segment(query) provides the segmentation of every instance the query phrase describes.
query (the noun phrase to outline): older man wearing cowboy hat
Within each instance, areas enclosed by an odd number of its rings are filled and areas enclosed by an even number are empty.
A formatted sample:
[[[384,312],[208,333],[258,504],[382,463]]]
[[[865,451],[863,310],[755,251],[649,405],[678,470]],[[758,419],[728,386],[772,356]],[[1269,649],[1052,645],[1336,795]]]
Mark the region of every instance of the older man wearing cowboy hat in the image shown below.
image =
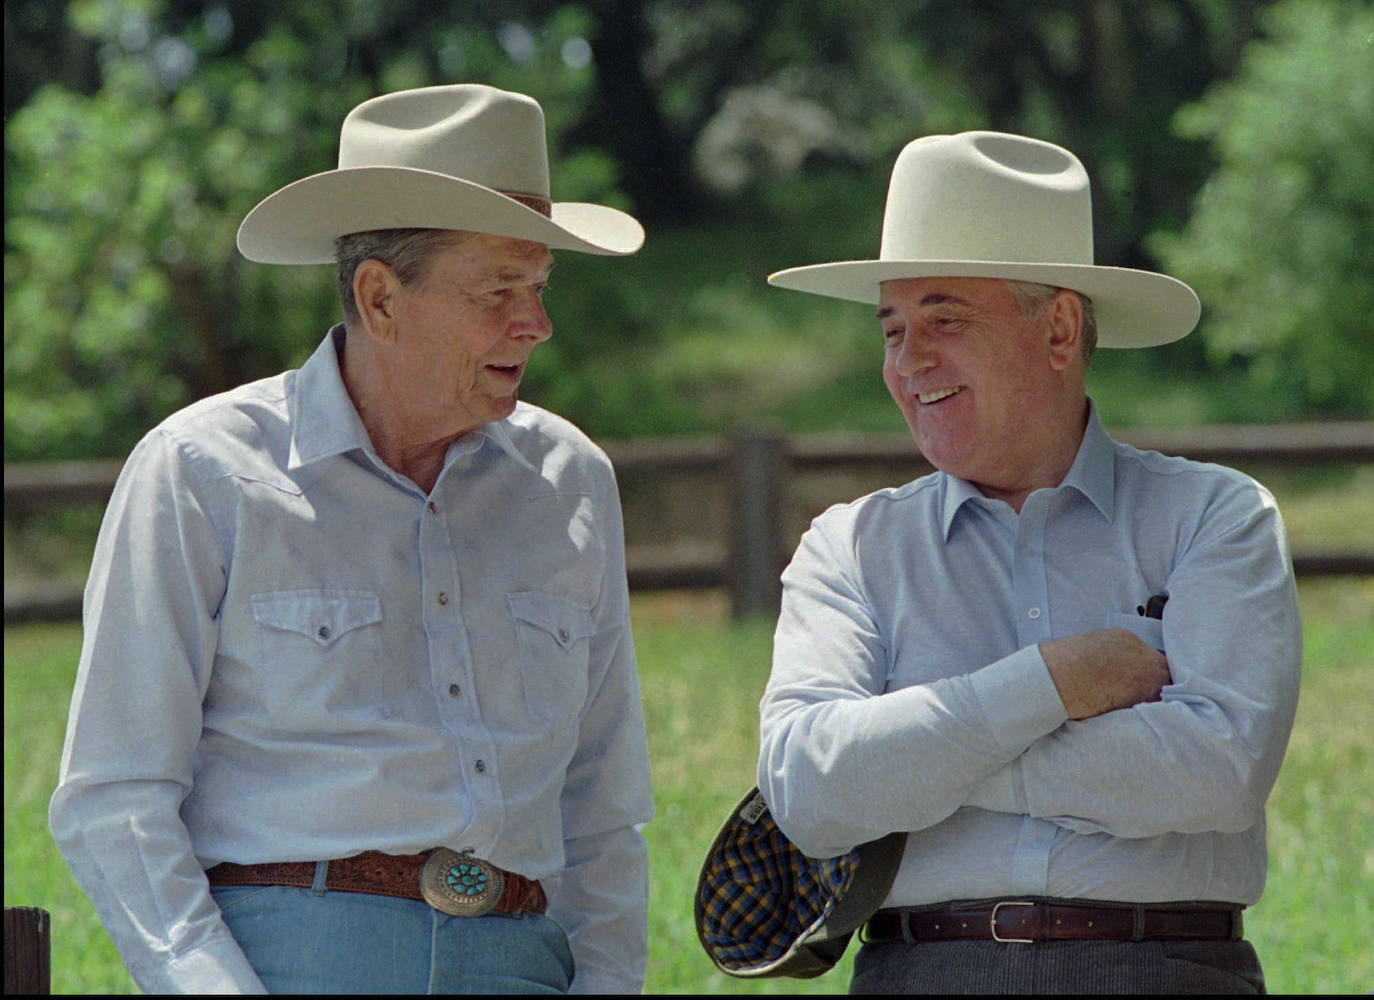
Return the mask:
[[[279,264],[338,263],[345,316],[302,367],[194,404],[152,430],[129,458],[106,514],[86,593],[84,645],[51,820],[53,833],[140,986],[151,992],[233,993],[632,992],[641,989],[646,946],[646,855],[639,829],[651,816],[647,755],[629,623],[618,493],[605,455],[568,422],[516,398],[529,353],[552,333],[541,299],[557,249],[616,255],[637,251],[644,234],[635,219],[607,207],[550,203],[542,110],[530,97],[464,84],[389,94],[359,105],[343,124],[338,168],[288,185],[259,204],[242,223],[238,246],[250,260]]]
[[[1087,175],[1074,155],[1047,142],[986,131],[916,139],[901,152],[891,179],[879,259],[794,268],[771,276],[773,285],[874,304],[883,343],[885,383],[935,474],[828,510],[814,521],[787,570],[772,673],[763,701],[758,783],[779,826],[806,855],[832,857],[897,830],[907,832],[905,855],[890,893],[870,923],[855,965],[854,992],[1250,992],[1264,989],[1261,968],[1241,929],[1241,909],[1259,899],[1266,870],[1264,807],[1290,732],[1298,689],[1300,630],[1290,559],[1273,496],[1242,473],[1127,447],[1110,440],[1084,387],[1092,347],[1147,347],[1181,338],[1195,326],[1200,306],[1189,287],[1164,275],[1094,265]]]

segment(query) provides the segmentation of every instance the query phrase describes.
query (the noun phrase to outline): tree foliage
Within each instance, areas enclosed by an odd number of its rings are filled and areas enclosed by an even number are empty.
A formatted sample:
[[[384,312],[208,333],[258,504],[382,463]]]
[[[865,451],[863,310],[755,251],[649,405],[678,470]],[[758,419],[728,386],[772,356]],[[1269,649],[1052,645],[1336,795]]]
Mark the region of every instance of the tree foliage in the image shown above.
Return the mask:
[[[1268,0],[1157,0],[1147,5],[1107,0],[912,0],[795,0],[769,5],[717,0],[584,0],[580,3],[317,0],[14,0],[6,4],[6,460],[122,454],[152,423],[188,401],[299,362],[339,314],[329,268],[264,267],[239,258],[233,235],[247,209],[280,185],[334,165],[339,124],[350,107],[379,92],[470,79],[536,95],[548,115],[555,198],[618,204],[645,220],[650,240],[639,256],[615,263],[563,254],[550,301],[558,335],[537,353],[527,378],[530,394],[600,435],[710,429],[763,410],[782,414],[857,390],[881,398],[870,351],[841,307],[766,289],[764,275],[784,266],[874,253],[889,167],[899,147],[916,135],[978,127],[1018,131],[1061,142],[1079,153],[1094,178],[1099,262],[1152,268],[1151,229],[1178,230],[1213,163],[1206,128],[1171,134],[1174,112],[1232,73]]]
[[[1168,265],[1194,282],[1210,313],[1203,332],[1214,361],[1245,363],[1259,388],[1289,412],[1315,407],[1336,414],[1374,415],[1374,154],[1374,4],[1341,0],[1285,0],[1266,12],[1267,39],[1250,46],[1238,76],[1179,113],[1179,129],[1186,135],[1212,142],[1220,164],[1197,198],[1187,229],[1181,236],[1158,240]]]

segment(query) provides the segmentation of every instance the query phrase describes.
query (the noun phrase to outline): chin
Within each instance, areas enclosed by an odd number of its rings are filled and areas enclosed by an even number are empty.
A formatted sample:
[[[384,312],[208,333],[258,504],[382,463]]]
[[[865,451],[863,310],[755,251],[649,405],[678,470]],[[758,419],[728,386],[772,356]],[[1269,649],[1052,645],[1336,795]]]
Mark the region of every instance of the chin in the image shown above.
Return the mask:
[[[493,422],[505,419],[511,416],[514,412],[518,403],[518,397],[512,396],[512,397],[493,406],[489,411],[489,417],[488,422]]]

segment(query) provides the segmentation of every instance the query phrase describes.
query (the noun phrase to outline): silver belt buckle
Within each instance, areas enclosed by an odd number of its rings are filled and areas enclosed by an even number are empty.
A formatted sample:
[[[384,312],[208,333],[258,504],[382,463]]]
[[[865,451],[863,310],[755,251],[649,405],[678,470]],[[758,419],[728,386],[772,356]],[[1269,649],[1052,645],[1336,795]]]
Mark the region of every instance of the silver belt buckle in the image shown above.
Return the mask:
[[[1002,901],[995,904],[993,908],[990,920],[990,928],[993,939],[998,942],[1007,943],[1034,943],[1034,938],[1004,938],[999,935],[997,927],[997,919],[1001,908],[1013,906],[1030,907],[1035,906],[1034,901],[1014,900],[1012,901]]]
[[[468,853],[460,853],[447,848],[437,848],[429,856],[421,869],[419,880],[422,898],[434,909],[452,916],[480,916],[494,909],[501,897],[505,881],[504,874],[491,864]]]

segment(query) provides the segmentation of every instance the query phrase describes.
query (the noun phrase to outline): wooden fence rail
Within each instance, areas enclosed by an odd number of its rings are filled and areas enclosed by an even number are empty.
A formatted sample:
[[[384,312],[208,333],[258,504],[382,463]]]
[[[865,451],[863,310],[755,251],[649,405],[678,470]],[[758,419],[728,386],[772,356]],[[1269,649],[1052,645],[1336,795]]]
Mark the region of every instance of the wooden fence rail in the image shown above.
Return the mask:
[[[631,545],[627,552],[629,585],[635,590],[728,587],[736,614],[775,612],[779,595],[778,575],[795,540],[784,537],[782,511],[795,476],[840,470],[889,476],[895,485],[930,471],[905,434],[805,434],[786,436],[772,431],[744,430],[730,437],[714,436],[644,439],[607,443],[606,448],[621,478],[691,474],[725,477],[729,528],[718,545]],[[1113,433],[1119,440],[1168,454],[1247,467],[1257,465],[1296,466],[1374,464],[1374,421],[1305,424],[1121,430]],[[64,505],[105,502],[113,488],[120,461],[7,464],[3,472],[6,516]],[[81,594],[68,584],[5,593],[5,622],[78,618]],[[1299,575],[1374,575],[1374,547],[1358,551],[1296,552],[1293,565]],[[828,503],[853,499],[847,495],[830,497]]]

